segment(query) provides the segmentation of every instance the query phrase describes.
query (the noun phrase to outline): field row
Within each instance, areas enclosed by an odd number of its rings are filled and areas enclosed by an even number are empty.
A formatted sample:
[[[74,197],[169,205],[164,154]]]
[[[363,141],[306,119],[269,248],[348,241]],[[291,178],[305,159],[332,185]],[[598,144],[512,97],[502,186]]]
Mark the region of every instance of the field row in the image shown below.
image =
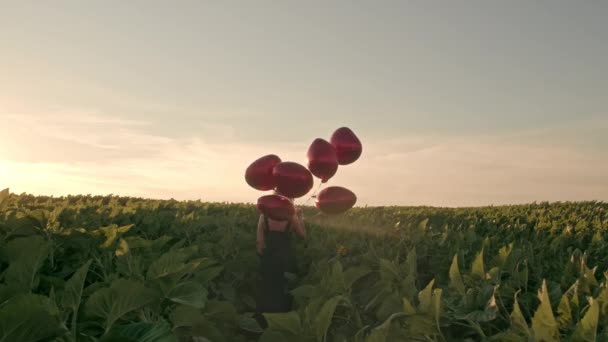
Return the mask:
[[[4,193],[0,197],[0,340],[17,341],[318,341],[608,341],[608,292],[606,288],[608,264],[608,205],[601,203],[545,203],[517,206],[456,209],[426,208],[355,208],[340,216],[319,215],[314,208],[306,208],[304,215],[309,235],[307,242],[297,242],[297,274],[288,274],[294,305],[292,313],[267,315],[271,327],[263,332],[253,319],[259,262],[255,249],[256,209],[249,205],[149,200],[108,196],[37,197]]]

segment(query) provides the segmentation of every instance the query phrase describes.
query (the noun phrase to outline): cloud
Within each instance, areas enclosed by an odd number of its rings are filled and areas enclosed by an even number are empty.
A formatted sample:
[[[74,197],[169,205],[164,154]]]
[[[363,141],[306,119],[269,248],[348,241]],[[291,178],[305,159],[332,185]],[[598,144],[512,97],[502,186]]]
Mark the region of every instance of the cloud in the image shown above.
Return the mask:
[[[94,112],[80,111],[60,111],[38,115],[24,113],[16,114],[6,114],[1,116],[3,124],[0,131],[4,148],[0,148],[0,157],[17,161],[55,163],[68,163],[88,161],[93,162],[109,162],[137,157],[150,158],[157,156],[164,147],[173,144],[173,138],[147,133],[146,128],[151,124],[147,122],[111,117]]]
[[[276,153],[284,159],[304,163],[308,140],[279,145],[241,142],[231,138],[234,130],[228,127],[207,126],[225,139],[207,135],[190,134],[176,137],[150,133],[150,122],[124,119],[90,111],[62,111],[43,115],[12,115],[0,113],[3,124],[0,131],[0,187],[11,187],[12,191],[59,195],[80,193],[113,194],[161,198],[200,199],[214,201],[254,202],[261,193],[248,187],[243,178],[245,167],[255,159],[265,154]],[[548,200],[608,200],[608,160],[605,150],[582,148],[575,144],[546,143],[558,141],[563,128],[535,133],[463,137],[428,135],[389,138],[377,141],[364,141],[364,152],[360,160],[351,165],[341,167],[329,184],[345,186],[357,193],[360,205],[423,205],[460,206],[517,203]],[[605,123],[593,122],[594,128]]]
[[[451,206],[519,203],[548,200],[575,200],[608,199],[608,159],[602,158],[600,154],[549,146],[538,147],[515,143],[498,143],[487,140],[475,140],[452,139],[429,149],[402,154],[388,159],[381,156],[362,160],[359,167],[353,170],[350,175],[344,178],[344,182],[358,185],[369,202],[377,202],[408,204],[425,204]]]

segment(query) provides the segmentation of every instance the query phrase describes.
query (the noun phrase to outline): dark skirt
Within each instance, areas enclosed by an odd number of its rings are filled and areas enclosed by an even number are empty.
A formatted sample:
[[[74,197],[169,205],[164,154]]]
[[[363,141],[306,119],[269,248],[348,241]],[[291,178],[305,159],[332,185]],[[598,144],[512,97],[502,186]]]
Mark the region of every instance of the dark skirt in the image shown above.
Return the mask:
[[[285,275],[286,272],[295,272],[294,256],[291,247],[289,235],[285,232],[279,232],[269,231],[266,237],[266,246],[260,258],[260,281],[258,289],[258,294],[256,312],[256,318],[261,326],[265,329],[267,325],[262,315],[264,313],[282,313],[289,312],[291,308],[291,300],[288,290],[288,284]]]

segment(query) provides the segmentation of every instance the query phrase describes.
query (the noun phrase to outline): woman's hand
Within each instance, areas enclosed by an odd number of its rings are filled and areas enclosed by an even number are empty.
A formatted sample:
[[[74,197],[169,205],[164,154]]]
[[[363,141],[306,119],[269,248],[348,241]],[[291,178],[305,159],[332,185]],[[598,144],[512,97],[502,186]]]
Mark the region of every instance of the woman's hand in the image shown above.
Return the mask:
[[[261,256],[263,253],[263,249],[264,251],[265,246],[263,242],[259,243],[257,243],[256,246],[256,250],[258,255]]]

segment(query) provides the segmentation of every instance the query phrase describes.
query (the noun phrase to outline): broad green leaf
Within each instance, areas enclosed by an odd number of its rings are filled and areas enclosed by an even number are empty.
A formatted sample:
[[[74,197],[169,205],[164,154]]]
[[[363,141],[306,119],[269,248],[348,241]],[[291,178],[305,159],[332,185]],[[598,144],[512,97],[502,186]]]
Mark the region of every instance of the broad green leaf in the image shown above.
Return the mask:
[[[572,308],[572,310],[576,310],[576,312],[580,312],[580,308],[581,308],[579,299],[578,284],[579,283],[577,280],[577,282],[574,286],[572,298],[570,303]]]
[[[247,308],[252,309],[256,307],[256,301],[252,296],[245,294],[243,294],[240,298],[241,302],[246,305]]]
[[[404,316],[404,313],[397,313],[392,315],[388,318],[380,325],[372,330],[369,336],[368,335],[364,342],[386,342],[389,334],[391,325],[394,320]]]
[[[465,287],[459,270],[458,261],[458,255],[456,254],[453,258],[451,268],[450,266],[449,274],[450,280],[449,287],[457,292],[461,295],[465,296]]]
[[[183,263],[177,266],[169,273],[165,273],[159,278],[152,280],[157,280],[156,284],[160,285],[162,293],[166,296],[183,278],[189,274],[195,274],[201,265],[206,263],[206,258],[192,260],[186,263]],[[201,283],[200,279],[195,279]]]
[[[41,228],[39,228],[40,224],[35,218],[31,217],[20,212],[15,215],[8,218],[5,224],[6,227],[9,227],[10,236],[17,237],[24,237],[36,235],[40,235]]]
[[[432,299],[433,293],[433,288],[435,280],[434,279],[429,282],[429,283],[418,295],[419,302],[418,311],[422,313],[431,313],[433,308],[433,303]]]
[[[560,330],[565,330],[571,325],[572,321],[572,311],[570,305],[570,300],[566,292],[562,297],[559,304],[558,309],[558,318],[559,326]]]
[[[406,260],[407,270],[407,274],[415,277],[417,274],[417,257],[416,248],[413,248],[408,254]]]
[[[84,284],[90,266],[93,260],[89,260],[74,273],[74,274],[65,284],[64,290],[61,297],[61,307],[71,311],[72,317],[71,328],[73,337],[76,337],[77,328],[78,314],[81,303]]]
[[[354,342],[365,342],[365,336],[366,332],[371,328],[369,327],[371,326],[367,325],[358,330],[354,336]]]
[[[358,266],[360,267],[352,267],[348,269],[344,272],[344,285],[345,289],[350,289],[353,285],[355,283],[360,279],[368,275],[371,271],[368,267],[362,266]]]
[[[439,325],[441,312],[441,305],[442,289],[438,288],[440,289],[435,289],[433,292],[433,299],[432,297],[433,303],[433,308],[435,319],[438,325],[438,329],[439,329]],[[496,304],[494,299],[493,305],[496,307]],[[498,311],[497,307],[495,311]]]
[[[92,294],[86,303],[85,310],[88,316],[98,318],[102,320],[101,326],[108,332],[115,322],[129,312],[136,310],[158,299],[158,294],[154,291],[147,288],[142,284],[132,280],[118,279],[112,283],[110,287],[101,289]]]
[[[491,337],[488,341],[497,342],[534,342],[531,339],[520,335],[510,330],[507,330],[509,331],[498,333],[498,334]]]
[[[519,290],[514,296],[514,305],[513,310],[510,316],[511,320],[511,329],[515,331],[518,335],[522,335],[528,337],[530,336],[530,330],[526,321],[521,311],[518,301],[517,296],[518,298]]]
[[[51,289],[49,293],[49,297],[50,311],[54,313],[59,313],[60,311],[59,307],[58,307],[56,295],[54,287],[51,287]]]
[[[383,321],[387,319],[392,315],[396,313],[402,312],[403,306],[403,302],[396,293],[392,293],[386,296],[385,296],[378,309],[376,313],[376,316],[379,321]]]
[[[99,228],[98,230],[93,233],[98,235],[102,235],[105,237],[105,241],[99,246],[102,248],[107,248],[111,247],[118,237],[127,232],[135,225],[133,224],[120,227],[114,224],[109,226]]]
[[[239,327],[244,330],[249,332],[256,333],[263,333],[264,331],[260,326],[256,320],[254,318],[246,316],[243,316],[239,321]]]
[[[540,301],[540,305],[532,318],[532,327],[536,341],[545,341],[549,342],[560,341],[559,334],[558,324],[554,318],[551,306],[551,302],[548,293],[546,280],[543,280],[542,287],[538,295]]]
[[[159,251],[164,248],[166,244],[172,240],[173,238],[169,236],[162,236],[154,240],[149,240],[142,238],[138,236],[128,236],[130,237],[125,237],[125,239],[131,249],[148,249],[154,251]]]
[[[31,220],[34,225],[35,228],[44,229],[47,227],[47,223],[49,218],[50,212],[46,210],[39,209],[31,211],[27,215],[27,217]]]
[[[192,333],[194,337],[203,337],[212,342],[223,342],[227,341],[227,340],[222,332],[214,323],[210,321],[205,319],[200,320],[196,321],[192,328]]]
[[[28,292],[32,290],[37,286],[36,281],[36,277],[39,270],[47,258],[50,251],[50,244],[40,236],[31,236],[14,239],[6,244],[5,251],[6,255],[10,263],[5,275],[5,281],[7,285],[17,288],[24,292]]]
[[[581,289],[584,294],[588,294],[592,292],[592,288],[599,286],[599,285],[595,277],[595,273],[597,269],[597,267],[590,269],[587,266],[584,258],[582,258],[580,268],[581,275],[580,282]]]
[[[146,322],[139,322],[126,325],[115,326],[98,342],[177,342],[177,339],[172,332],[169,324],[164,321],[154,323]]]
[[[499,264],[498,266],[503,267],[507,261],[513,249],[513,243],[509,243],[511,244],[502,247],[499,251],[498,257],[497,257]]]
[[[596,299],[598,303],[600,309],[600,313],[601,317],[608,317],[608,287],[604,286]]]
[[[591,304],[587,312],[583,318],[578,324],[576,329],[572,337],[572,342],[595,342],[598,328],[599,312],[599,306],[597,301],[590,298]]]
[[[470,312],[463,316],[467,319],[472,322],[479,323],[488,322],[492,321],[496,319],[496,312],[485,309],[483,311],[481,310],[475,310]]]
[[[344,274],[342,264],[338,261],[332,262],[330,274],[324,278],[322,282],[327,290],[333,292],[341,292],[344,288]]]
[[[408,315],[412,315],[416,314],[416,310],[407,298],[402,298],[403,306],[403,312]]]
[[[296,311],[291,311],[287,313],[265,313],[263,314],[267,322],[270,329],[283,332],[287,332],[291,334],[297,335],[302,333],[302,327],[300,317]]]
[[[436,323],[434,317],[428,315],[424,315],[416,314],[418,315],[409,316],[407,319],[408,328],[407,335],[412,337],[411,340],[414,341],[440,341],[443,339],[435,338],[430,338],[431,336],[435,336],[439,334]]]
[[[428,225],[429,219],[430,218],[426,218],[422,220],[421,220],[418,225],[418,228],[421,233],[423,233],[425,232]]]
[[[1,306],[8,300],[20,292],[20,289],[15,287],[16,286],[9,286],[4,284],[0,284],[0,306]]]
[[[601,231],[596,231],[594,235],[593,236],[592,240],[591,240],[593,244],[599,244],[603,242],[604,240]]]
[[[488,322],[496,319],[499,310],[496,301],[496,287],[494,287],[493,292],[486,303],[484,310],[476,310],[467,314],[466,316],[469,320],[480,323],[481,322]],[[487,296],[479,296],[485,298]]]
[[[312,299],[306,304],[304,309],[304,313],[301,317],[305,323],[302,325],[312,326],[314,325],[314,321],[326,300],[328,300],[324,294],[323,296],[319,295]],[[322,291],[322,289],[318,289],[317,291]]]
[[[380,303],[388,296],[392,294],[394,294],[391,289],[389,284],[385,283],[381,285],[384,285],[382,289],[377,290],[374,295],[369,301],[364,308],[365,311],[371,310],[376,307],[377,307],[378,303]],[[312,300],[312,302],[318,301],[319,297],[317,298]]]
[[[217,322],[229,323],[232,324],[232,323],[236,324],[238,314],[234,305],[228,301],[210,300],[206,303],[205,311],[205,315],[209,317],[213,320]]]
[[[315,328],[316,336],[318,341],[325,341],[325,337],[330,326],[331,325],[334,313],[337,306],[340,302],[346,299],[342,296],[337,296],[325,302],[317,316],[315,320]]]
[[[388,260],[384,259],[380,259],[379,262],[379,270],[381,278],[386,281],[392,281],[400,279],[400,276],[398,268],[394,265],[394,263]]]
[[[528,286],[529,278],[529,269],[527,260],[524,260],[522,264],[518,265],[518,274],[517,276],[519,281],[518,286],[522,287],[524,288]],[[520,267],[524,269],[520,271]]]
[[[170,315],[170,319],[173,324],[174,328],[183,327],[190,327],[194,325],[197,320],[204,318],[200,310],[190,306],[183,305],[179,305],[172,311]]]
[[[124,256],[128,254],[130,249],[129,250],[129,246],[126,240],[122,238],[120,238],[117,249],[116,248],[115,255],[118,257]]]
[[[199,283],[191,281],[180,283],[168,292],[167,298],[172,301],[179,304],[188,305],[200,309],[204,308],[207,300],[208,291]]]
[[[481,279],[485,279],[485,270],[483,258],[484,250],[483,246],[481,250],[478,254],[472,265],[472,274],[480,278]]]
[[[192,246],[191,248],[187,248],[170,251],[162,255],[150,265],[147,274],[147,279],[156,279],[182,272],[185,267],[185,262],[194,256],[198,251],[198,247]]]
[[[74,273],[70,279],[66,281],[64,290],[61,297],[61,306],[66,309],[70,309],[76,311],[80,306],[84,284],[89,268],[93,260],[89,260]]]
[[[66,331],[60,319],[59,314],[53,307],[48,298],[43,296],[31,294],[18,295],[10,299],[0,310],[0,342],[32,342],[46,340],[50,340],[56,337],[63,335]]]
[[[202,284],[207,284],[209,283],[220,275],[224,270],[224,266],[220,265],[216,265],[218,266],[214,266],[206,268],[205,268],[197,272],[195,276],[197,280],[198,281]],[[203,267],[205,266],[200,266]]]
[[[260,337],[258,341],[259,342],[277,342],[294,341],[294,337],[292,336],[287,336],[283,332],[275,330],[269,329],[267,329]]]
[[[304,300],[312,298],[314,296],[314,292],[316,288],[315,286],[307,284],[300,286],[290,291],[291,295],[295,298]]]
[[[417,288],[416,287],[416,277],[418,277],[414,274],[408,274],[403,280],[401,283],[401,288],[402,294],[407,296],[409,298],[414,298],[418,292]]]
[[[501,271],[498,267],[494,267],[490,269],[486,276],[487,277],[492,280],[494,284],[500,284],[501,276]]]

